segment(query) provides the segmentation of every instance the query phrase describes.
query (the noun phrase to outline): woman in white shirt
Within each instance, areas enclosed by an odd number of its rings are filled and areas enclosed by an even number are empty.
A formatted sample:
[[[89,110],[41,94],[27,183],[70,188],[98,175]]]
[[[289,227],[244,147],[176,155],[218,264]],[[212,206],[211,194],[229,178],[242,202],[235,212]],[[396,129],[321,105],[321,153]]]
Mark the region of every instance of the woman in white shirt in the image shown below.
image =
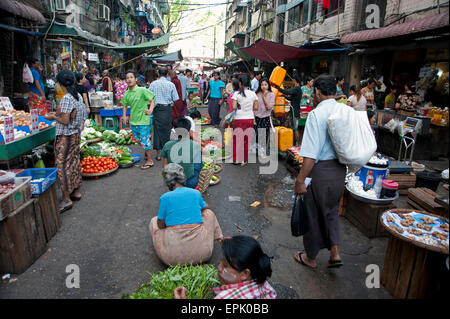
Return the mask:
[[[232,98],[233,102],[233,110],[237,110],[233,124],[233,164],[240,164],[244,167],[248,161],[248,154],[249,148],[254,132],[254,118],[255,120],[254,111],[258,111],[258,98],[255,92],[251,91],[249,88],[250,83],[247,75],[244,75],[238,78],[241,86],[239,91],[234,94]]]
[[[362,95],[361,89],[360,85],[356,86],[354,90],[355,94],[349,97],[348,102],[347,100],[347,105],[352,107],[357,111],[367,111],[367,102],[366,98]]]

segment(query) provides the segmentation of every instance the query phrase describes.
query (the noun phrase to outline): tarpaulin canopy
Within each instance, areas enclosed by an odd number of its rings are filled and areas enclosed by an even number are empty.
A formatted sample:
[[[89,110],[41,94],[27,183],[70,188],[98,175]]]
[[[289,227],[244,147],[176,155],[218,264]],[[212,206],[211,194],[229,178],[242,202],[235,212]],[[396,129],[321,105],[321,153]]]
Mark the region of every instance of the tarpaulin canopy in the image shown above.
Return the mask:
[[[251,60],[252,58],[253,57],[239,50],[240,49],[233,41],[229,41],[229,42],[225,44],[225,47],[232,51],[236,55],[244,60]]]
[[[262,39],[258,39],[253,45],[244,48],[240,48],[241,51],[259,60],[270,63],[277,63],[289,61],[311,56],[320,54],[323,52],[315,50],[303,49],[285,45],[278,43]]]
[[[389,38],[391,38],[413,34],[418,34],[436,29],[448,28],[449,24],[449,12],[447,12],[437,15],[421,19],[399,24],[380,28],[356,32],[348,34],[342,37],[341,43],[358,43]]]
[[[0,3],[0,9],[2,9],[15,15],[18,15],[29,20],[41,23],[46,23],[46,21],[43,15],[36,9],[14,0],[1,0]]]
[[[166,54],[157,54],[147,55],[143,56],[143,59],[149,60],[153,60],[159,62],[175,62],[180,61],[184,59],[182,55],[181,50],[178,51]]]
[[[114,50],[130,53],[140,54],[145,53],[145,52],[150,50],[150,49],[169,45],[170,33],[167,33],[157,39],[137,45],[131,46],[123,46],[115,47]]]

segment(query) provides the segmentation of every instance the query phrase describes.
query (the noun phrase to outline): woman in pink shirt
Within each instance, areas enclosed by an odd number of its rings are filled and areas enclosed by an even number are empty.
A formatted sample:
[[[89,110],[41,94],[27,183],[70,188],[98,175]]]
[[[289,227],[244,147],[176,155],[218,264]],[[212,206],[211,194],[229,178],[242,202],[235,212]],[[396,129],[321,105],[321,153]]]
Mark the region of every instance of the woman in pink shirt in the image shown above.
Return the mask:
[[[260,82],[258,89],[256,92],[258,99],[259,106],[258,110],[254,112],[255,119],[256,142],[259,146],[259,138],[258,133],[259,129],[266,129],[266,142],[265,146],[266,150],[266,155],[269,155],[270,137],[270,131],[271,127],[270,116],[275,104],[275,95],[272,91],[268,78],[263,78]],[[263,157],[264,157],[264,154],[259,154]],[[260,149],[260,147],[257,148]]]

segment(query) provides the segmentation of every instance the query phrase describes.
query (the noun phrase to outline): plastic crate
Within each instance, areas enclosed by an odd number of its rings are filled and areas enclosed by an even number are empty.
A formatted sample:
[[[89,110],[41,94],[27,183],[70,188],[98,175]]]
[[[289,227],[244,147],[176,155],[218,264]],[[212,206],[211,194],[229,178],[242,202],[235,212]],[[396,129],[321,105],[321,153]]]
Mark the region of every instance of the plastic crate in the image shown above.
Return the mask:
[[[13,190],[6,194],[0,195],[0,220],[2,220],[31,199],[31,189],[30,185],[31,177],[15,177],[13,183],[18,186]]]
[[[103,117],[112,117],[116,116],[115,113],[116,115],[116,110],[112,109],[113,110],[101,109],[100,112],[100,116]]]
[[[31,189],[32,195],[39,195],[43,193],[51,186],[56,182],[57,178],[57,174],[58,168],[44,168],[40,169],[36,168],[34,169],[25,169],[24,172],[19,175],[19,177],[29,176],[32,177],[31,183]],[[33,180],[39,179],[44,178],[44,180],[37,182],[33,182]]]

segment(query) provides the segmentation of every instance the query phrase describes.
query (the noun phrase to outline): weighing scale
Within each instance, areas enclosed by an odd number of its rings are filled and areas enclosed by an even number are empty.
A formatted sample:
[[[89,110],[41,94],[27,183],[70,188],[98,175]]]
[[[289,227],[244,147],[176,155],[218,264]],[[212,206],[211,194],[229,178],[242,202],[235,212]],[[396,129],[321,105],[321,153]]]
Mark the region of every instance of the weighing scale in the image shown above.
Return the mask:
[[[416,142],[417,132],[421,129],[422,125],[422,120],[412,117],[408,117],[401,128],[400,136],[401,140],[398,158],[399,161],[401,161],[403,146],[405,147],[403,161],[406,161],[408,152],[410,149],[409,163],[412,163],[413,154]]]

